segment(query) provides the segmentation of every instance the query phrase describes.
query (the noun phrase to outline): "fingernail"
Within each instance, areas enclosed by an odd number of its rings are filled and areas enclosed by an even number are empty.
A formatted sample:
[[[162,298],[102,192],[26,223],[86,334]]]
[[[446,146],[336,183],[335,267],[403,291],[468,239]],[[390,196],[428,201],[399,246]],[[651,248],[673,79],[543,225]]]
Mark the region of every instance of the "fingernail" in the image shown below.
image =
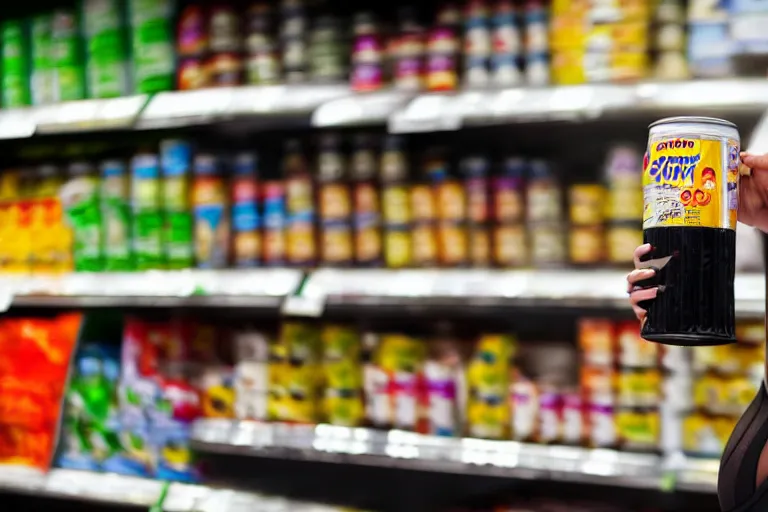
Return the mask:
[[[745,157],[751,156],[748,152],[744,151],[740,152],[740,157],[744,158]]]

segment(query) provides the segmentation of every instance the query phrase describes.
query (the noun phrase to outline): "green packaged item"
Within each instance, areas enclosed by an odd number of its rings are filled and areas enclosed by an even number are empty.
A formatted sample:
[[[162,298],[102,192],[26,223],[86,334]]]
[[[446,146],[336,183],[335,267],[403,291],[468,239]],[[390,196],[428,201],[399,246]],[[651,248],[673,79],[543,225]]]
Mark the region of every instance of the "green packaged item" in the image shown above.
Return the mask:
[[[69,167],[68,180],[62,188],[61,195],[62,205],[72,230],[73,238],[73,251],[74,267],[76,271],[103,271],[103,247],[98,177],[89,163],[76,162]]]
[[[132,230],[133,238],[133,251],[137,270],[142,270],[160,268],[164,268],[163,247],[163,218],[161,202],[161,188],[159,162],[156,154],[139,154],[134,156],[131,163],[132,183],[132,189],[131,203],[133,222]]]
[[[1,71],[2,77],[2,108],[15,108],[30,105],[29,65],[30,53],[28,35],[25,22],[17,20],[3,22],[0,26],[2,53]]]
[[[175,75],[174,30],[173,24],[174,4],[173,0],[129,0],[128,4],[131,53],[133,57],[133,88],[136,93],[153,93],[172,89],[174,85]]]
[[[90,96],[96,98],[120,97],[129,93],[128,58],[128,49],[124,19],[124,13],[118,0],[82,0],[81,7],[81,15],[86,42],[87,66],[87,88]]]
[[[82,40],[80,36],[78,20],[74,12],[69,10],[60,10],[53,13],[52,34],[52,47],[53,63],[55,70],[55,77],[54,81],[55,89],[54,93],[59,101],[69,101],[83,99],[85,95],[84,57],[82,50]]]
[[[32,36],[31,43],[32,64],[31,75],[31,99],[33,105],[43,105],[55,102],[54,86],[55,76],[52,39],[53,19],[52,15],[41,15],[33,18],[31,22],[31,32]]]
[[[101,163],[101,208],[103,232],[102,236],[105,246],[104,254],[106,271],[129,271],[135,268],[132,255],[131,236],[130,182],[126,167],[121,161],[112,160]]]
[[[165,255],[168,268],[175,269],[190,268],[194,262],[193,239],[193,219],[190,206],[190,178],[192,162],[192,149],[189,142],[181,140],[165,140],[160,143],[162,177],[163,203],[165,218],[165,233],[164,237]]]

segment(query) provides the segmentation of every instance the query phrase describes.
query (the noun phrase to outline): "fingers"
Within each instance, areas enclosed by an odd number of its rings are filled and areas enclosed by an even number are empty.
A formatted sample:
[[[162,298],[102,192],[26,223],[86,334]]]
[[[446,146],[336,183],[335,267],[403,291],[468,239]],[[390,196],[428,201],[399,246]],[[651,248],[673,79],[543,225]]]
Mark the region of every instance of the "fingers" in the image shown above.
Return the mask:
[[[655,299],[658,293],[658,288],[651,288],[647,289],[643,289],[634,291],[630,294],[630,303],[633,305],[633,309],[637,308],[644,312],[645,310],[637,306],[637,304],[643,301]]]
[[[768,170],[768,154],[760,155],[752,155],[743,151],[740,156],[743,164],[749,168],[752,169]]]
[[[632,293],[634,286],[637,282],[652,278],[655,276],[655,269],[635,269],[627,275],[628,288],[627,291]]]
[[[658,288],[651,288],[649,289],[644,289],[633,292],[630,295],[630,301],[634,313],[636,317],[642,324],[646,320],[647,311],[639,306],[638,303],[647,300],[651,300],[656,298],[658,292]]]
[[[633,257],[634,263],[635,268],[638,269],[642,268],[642,264],[640,260],[641,257],[650,252],[652,248],[651,244],[647,244],[647,243],[640,246],[635,249]]]

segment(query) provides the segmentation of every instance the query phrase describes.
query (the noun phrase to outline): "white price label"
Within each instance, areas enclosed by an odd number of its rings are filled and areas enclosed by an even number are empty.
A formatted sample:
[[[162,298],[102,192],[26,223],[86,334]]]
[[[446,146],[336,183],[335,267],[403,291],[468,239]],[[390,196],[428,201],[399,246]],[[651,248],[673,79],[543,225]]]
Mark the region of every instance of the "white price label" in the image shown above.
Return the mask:
[[[321,295],[305,296],[296,296],[292,295],[285,298],[282,307],[282,314],[289,316],[308,317],[315,318],[320,317],[324,311],[325,303],[325,297]]]

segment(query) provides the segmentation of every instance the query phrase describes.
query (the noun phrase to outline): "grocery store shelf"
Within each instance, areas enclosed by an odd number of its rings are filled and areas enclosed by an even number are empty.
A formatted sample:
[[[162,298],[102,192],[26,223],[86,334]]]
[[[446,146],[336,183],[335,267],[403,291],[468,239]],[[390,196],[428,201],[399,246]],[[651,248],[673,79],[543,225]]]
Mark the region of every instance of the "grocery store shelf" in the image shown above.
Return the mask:
[[[568,481],[653,489],[660,489],[669,478],[666,462],[658,455],[620,452],[612,450],[530,444],[511,441],[494,441],[466,438],[450,438],[430,436],[395,430],[388,431],[320,425],[316,426],[206,419],[195,422],[192,434],[193,443],[198,450],[234,454],[364,465],[464,474],[474,474],[525,479]],[[708,484],[700,474],[698,480],[691,480],[688,490],[715,492],[710,473]],[[688,475],[680,472],[675,480],[679,482]]]
[[[31,137],[36,134],[49,134],[100,131],[132,128],[149,98],[146,94],[120,98],[87,100],[68,102],[47,106],[0,110],[0,139],[15,139]]]
[[[309,273],[301,297],[316,301],[319,315],[325,307],[460,307],[534,307],[588,309],[623,309],[628,311],[624,270],[534,270],[426,269],[422,270],[346,269],[319,269]],[[300,287],[304,274],[300,269],[265,269],[233,270],[215,271],[196,270],[176,271],[150,271],[138,273],[77,273],[54,276],[7,276],[0,278],[0,311],[10,306],[92,307],[167,307],[184,306],[217,307],[277,307]],[[742,274],[737,276],[735,286],[737,313],[743,317],[755,317],[764,314],[765,282],[762,274]]]
[[[303,290],[303,295],[324,297],[328,305],[370,306],[394,305],[479,306],[541,306],[587,308],[627,308],[626,270],[582,270],[576,269],[546,270],[362,270],[321,269],[311,273]],[[751,316],[764,312],[765,284],[762,274],[743,274],[737,276],[735,286],[738,311],[740,315]]]
[[[126,504],[148,508],[156,504],[161,496],[164,482],[142,478],[113,474],[61,469],[53,469],[47,473],[20,466],[0,466],[0,489],[27,494],[54,498],[110,504]],[[226,489],[216,489],[198,485],[171,483],[161,509],[166,512],[226,512],[238,510],[268,510],[276,512],[302,511],[327,512],[337,509],[313,504],[306,504],[275,497]]]
[[[150,271],[139,273],[77,273],[54,276],[17,276],[0,278],[0,311],[2,305],[27,306],[111,307],[126,306],[147,307],[158,306],[263,307],[277,307],[284,297],[297,289],[303,277],[302,271],[293,269],[256,269],[213,271],[194,270],[180,271]]]
[[[350,96],[349,86],[345,84],[331,85],[288,85],[235,87],[159,93],[153,96],[137,121],[136,127],[140,129],[197,125],[237,118],[252,116],[275,117],[303,114],[309,116],[316,109],[325,103]]]
[[[0,110],[0,139],[28,138],[34,135],[117,129],[146,129],[198,125],[243,118],[279,119],[298,115],[306,116],[314,127],[365,125],[387,125],[391,133],[408,133],[453,130],[466,126],[522,122],[592,119],[611,113],[627,114],[649,112],[727,111],[745,109],[758,115],[768,104],[768,79],[725,79],[717,80],[628,84],[620,85],[606,84],[457,91],[453,93],[424,93],[390,90],[367,93],[353,93],[347,84],[327,84],[250,86],[164,92],[150,97],[144,95],[121,98],[77,101],[48,106]]]

